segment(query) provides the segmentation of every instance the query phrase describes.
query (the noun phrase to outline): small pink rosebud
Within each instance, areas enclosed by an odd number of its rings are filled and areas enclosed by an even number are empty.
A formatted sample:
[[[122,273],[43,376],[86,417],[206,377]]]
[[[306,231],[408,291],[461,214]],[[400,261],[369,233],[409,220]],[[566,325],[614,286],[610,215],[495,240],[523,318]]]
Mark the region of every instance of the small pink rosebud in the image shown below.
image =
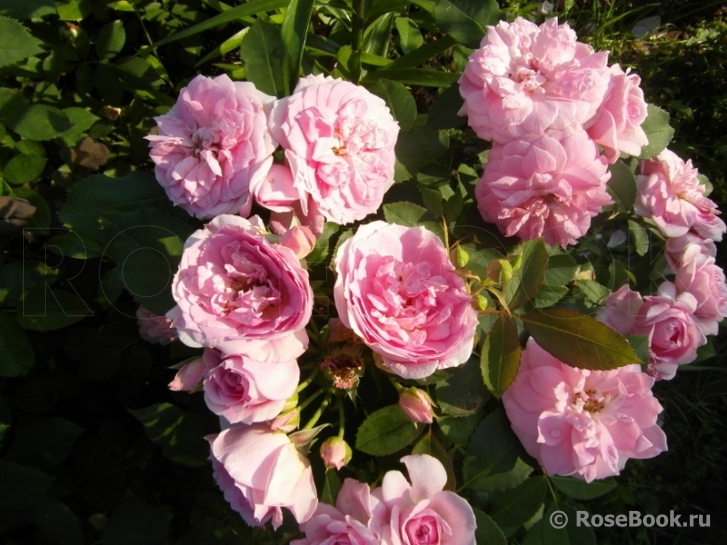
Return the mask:
[[[402,391],[399,398],[399,404],[410,419],[415,422],[432,424],[434,416],[432,407],[436,406],[430,396],[425,392],[419,389],[413,387]]]
[[[280,243],[293,251],[298,259],[302,259],[308,255],[313,249],[316,243],[316,238],[308,227],[302,226],[294,226],[283,234],[280,240]]]
[[[335,467],[338,471],[342,467],[348,464],[352,457],[352,451],[349,445],[341,438],[336,436],[328,439],[321,445],[320,454],[327,469],[331,469]]]
[[[171,391],[185,391],[190,392],[196,388],[202,379],[206,369],[205,361],[200,357],[192,360],[182,366],[178,371],[173,380],[168,386]]]

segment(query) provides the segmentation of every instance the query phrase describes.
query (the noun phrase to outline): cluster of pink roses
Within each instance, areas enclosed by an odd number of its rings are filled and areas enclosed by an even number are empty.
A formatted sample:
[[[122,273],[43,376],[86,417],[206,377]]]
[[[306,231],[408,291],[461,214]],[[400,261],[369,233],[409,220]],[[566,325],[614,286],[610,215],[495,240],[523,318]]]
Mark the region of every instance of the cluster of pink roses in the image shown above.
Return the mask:
[[[612,202],[606,191],[606,183],[610,177],[607,166],[616,161],[621,153],[637,156],[648,140],[641,126],[648,113],[638,75],[623,71],[618,64],[608,67],[608,52],[595,52],[590,46],[577,41],[575,33],[567,24],[558,25],[557,19],[551,19],[539,26],[519,17],[512,24],[502,21],[487,31],[480,48],[472,54],[460,80],[460,91],[465,103],[459,114],[468,116],[468,123],[480,137],[494,142],[483,176],[476,189],[479,210],[485,220],[494,223],[508,236],[517,235],[524,240],[543,236],[548,244],[566,246],[574,243],[587,232],[593,216],[597,215],[603,206]]]

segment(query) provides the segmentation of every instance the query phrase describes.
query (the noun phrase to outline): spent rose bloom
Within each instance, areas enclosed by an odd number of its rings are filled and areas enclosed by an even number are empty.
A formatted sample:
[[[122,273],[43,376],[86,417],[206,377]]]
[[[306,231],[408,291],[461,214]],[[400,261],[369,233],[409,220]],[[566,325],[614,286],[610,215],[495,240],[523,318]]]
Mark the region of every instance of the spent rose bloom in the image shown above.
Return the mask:
[[[461,94],[466,102],[459,113],[468,116],[468,123],[480,138],[501,143],[523,138],[531,139],[545,134],[560,138],[583,129],[583,125],[595,115],[607,92],[612,77],[607,66],[608,52],[595,53],[590,46],[577,41],[575,32],[566,24],[558,25],[557,18],[550,19],[539,26],[520,17],[511,23],[502,21],[496,26],[490,26],[478,49],[472,54],[459,81]]]
[[[142,306],[139,306],[136,311],[137,322],[141,338],[148,342],[153,344],[168,345],[178,338],[176,329],[172,325],[171,320],[164,316],[158,315]]]
[[[658,289],[657,295],[646,296],[634,320],[630,333],[637,335],[646,335],[649,339],[649,372],[660,379],[669,380],[675,376],[678,365],[689,363],[695,359],[699,347],[706,343],[705,337],[693,316],[699,305],[693,294],[686,292],[678,293],[675,285],[670,282],[663,282]]]
[[[701,237],[719,241],[727,228],[722,220],[716,216],[720,213],[714,202],[704,195],[705,187],[699,182],[697,169],[693,167],[690,159],[685,162],[670,150],[665,149],[654,159],[641,163],[641,174],[637,176],[637,195],[634,207],[636,214],[650,219],[665,237],[679,237],[692,230]]]
[[[422,390],[413,387],[401,391],[399,397],[399,405],[412,421],[422,423],[431,424],[434,418],[433,409],[434,403],[430,396]]]
[[[495,144],[489,154],[483,176],[475,190],[479,210],[484,220],[496,224],[507,237],[516,235],[525,241],[543,236],[548,244],[566,246],[574,243],[588,231],[592,217],[598,214],[603,206],[613,202],[606,191],[606,182],[610,178],[605,157],[599,156],[597,147],[583,130],[559,140],[544,135],[534,140],[515,140],[503,145]]]
[[[681,262],[681,266],[677,269],[674,283],[679,292],[687,292],[695,297],[697,305],[693,317],[704,334],[709,335],[718,335],[718,323],[727,317],[727,288],[724,271],[715,262],[715,258],[703,253],[701,247],[697,245],[691,245],[685,251]]]
[[[300,80],[292,95],[276,102],[270,115],[270,129],[283,148],[293,176],[293,182],[299,196],[303,214],[307,215],[312,202],[326,219],[341,224],[353,223],[376,211],[381,204],[384,194],[392,185],[395,159],[394,151],[399,129],[384,101],[363,88],[352,83],[319,75],[310,75]]]
[[[599,109],[594,120],[589,124],[587,131],[590,137],[602,147],[610,163],[615,163],[621,152],[636,157],[641,153],[641,148],[648,144],[648,139],[641,126],[647,116],[647,106],[640,84],[640,79],[638,75],[623,71],[620,65],[616,64],[610,67],[611,77],[605,100]]]
[[[180,339],[189,346],[216,348],[228,354],[242,354],[258,361],[280,362],[293,360],[304,352],[309,342],[305,329],[312,313],[313,296],[307,273],[291,250],[281,245],[268,242],[261,232],[259,218],[246,219],[230,215],[220,215],[188,238],[172,287],[177,306],[167,314],[179,332]]]
[[[433,233],[421,227],[408,227],[377,221],[359,227],[356,234],[342,244],[335,257],[337,279],[334,288],[334,298],[339,317],[345,326],[353,330],[371,349],[382,357],[384,367],[403,378],[423,378],[440,369],[456,366],[466,362],[472,352],[477,316],[462,278],[456,275],[441,240]]]
[[[467,501],[453,492],[443,490],[447,480],[446,472],[441,462],[432,456],[424,454],[406,456],[401,459],[408,469],[409,482],[400,471],[389,471],[384,475],[382,486],[372,492],[372,496],[380,502],[373,507],[373,516],[369,525],[380,537],[383,544],[400,545],[475,545],[475,531],[477,526],[472,508]]]
[[[531,337],[522,355],[519,371],[515,380],[501,397],[512,428],[529,454],[535,457],[549,475],[572,475],[588,482],[619,474],[629,458],[652,458],[666,449],[666,436],[657,423],[657,416],[663,409],[650,390],[655,380],[641,371],[638,364],[624,366],[610,371],[594,371],[573,368],[561,362],[538,345]]]
[[[303,523],[312,517],[318,503],[316,489],[308,459],[297,450],[285,433],[272,431],[262,423],[249,426],[243,425],[231,426],[218,434],[206,436],[211,448],[213,474],[226,499],[233,509],[238,512],[248,525],[259,526],[272,519],[272,525],[276,530],[283,522],[282,508],[289,509],[298,523]]]
[[[238,213],[244,216],[249,215],[252,203],[250,186],[266,175],[273,161],[272,154],[277,146],[268,129],[265,109],[275,98],[259,92],[251,82],[234,82],[226,75],[210,78],[198,75],[180,93],[178,100],[169,113],[155,118],[160,134],[145,137],[150,141],[150,155],[155,164],[156,177],[172,202],[200,219],[208,219],[224,213]]]
[[[369,527],[374,508],[379,502],[372,496],[368,485],[349,478],[345,480],[338,494],[335,507],[324,503],[319,503],[315,513],[308,521],[300,526],[301,531],[305,533],[306,538],[292,541],[290,545],[381,545],[382,541]]]
[[[209,362],[203,385],[205,402],[212,412],[223,417],[232,424],[239,423],[249,424],[271,420],[282,411],[287,399],[295,393],[300,376],[300,370],[295,360],[276,362],[259,362],[243,355],[224,355],[213,349],[205,349],[204,358]]]

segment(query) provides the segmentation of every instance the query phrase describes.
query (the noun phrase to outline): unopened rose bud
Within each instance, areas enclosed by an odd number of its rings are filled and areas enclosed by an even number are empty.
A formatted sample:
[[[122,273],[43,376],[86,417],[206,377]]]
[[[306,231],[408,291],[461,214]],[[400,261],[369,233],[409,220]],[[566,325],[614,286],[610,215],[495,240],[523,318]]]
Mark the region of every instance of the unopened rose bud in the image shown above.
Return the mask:
[[[483,311],[487,309],[488,307],[488,301],[486,297],[481,294],[478,294],[475,299],[475,305],[477,309]]]
[[[513,274],[513,266],[505,259],[497,259],[491,261],[488,266],[488,278],[498,283],[504,283],[510,280]]]
[[[422,390],[413,387],[402,391],[399,398],[399,404],[406,414],[412,421],[429,424],[433,422],[434,415],[432,409],[435,404],[429,395]]]
[[[349,445],[341,437],[331,437],[324,442],[321,446],[320,452],[324,463],[327,469],[331,469],[335,467],[338,471],[342,467],[348,464],[352,457],[352,451]]]
[[[450,257],[452,261],[457,268],[462,268],[466,266],[469,261],[469,255],[461,246],[457,246],[454,250],[451,251]]]
[[[316,239],[312,232],[308,227],[302,226],[294,226],[281,236],[280,243],[293,251],[298,259],[302,259],[308,255],[313,249],[316,243]]]
[[[282,431],[286,433],[290,433],[299,427],[300,423],[300,411],[295,407],[294,409],[282,413],[276,417],[271,422],[271,429],[274,431]]]
[[[203,358],[200,357],[186,363],[179,369],[173,380],[168,386],[170,390],[177,391],[185,391],[189,392],[195,389],[202,379],[205,372],[206,368]]]

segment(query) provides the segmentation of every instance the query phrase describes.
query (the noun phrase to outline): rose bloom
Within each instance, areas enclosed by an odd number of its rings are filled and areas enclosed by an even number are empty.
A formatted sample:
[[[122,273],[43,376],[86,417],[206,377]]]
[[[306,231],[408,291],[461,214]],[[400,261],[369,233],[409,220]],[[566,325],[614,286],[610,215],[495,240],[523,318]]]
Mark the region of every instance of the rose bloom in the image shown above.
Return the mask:
[[[201,382],[208,368],[204,358],[198,357],[187,361],[177,372],[173,380],[168,384],[168,388],[173,391],[182,391],[191,392],[196,389]]]
[[[466,102],[458,114],[468,116],[468,123],[480,138],[501,143],[523,138],[531,139],[546,134],[559,138],[580,130],[595,115],[607,92],[612,77],[607,66],[608,52],[595,53],[591,47],[577,41],[575,32],[566,24],[558,25],[556,18],[550,19],[540,26],[519,17],[512,24],[502,21],[496,26],[490,26],[478,49],[471,56],[459,81],[461,94]]]
[[[300,80],[292,95],[276,102],[270,115],[270,129],[283,148],[293,176],[293,183],[298,193],[303,214],[308,216],[311,200],[327,220],[345,224],[360,220],[379,209],[385,192],[392,186],[395,160],[394,150],[399,128],[384,101],[363,88],[352,83],[319,75],[310,75]]]
[[[727,317],[727,288],[724,271],[715,262],[715,258],[703,253],[699,245],[692,245],[687,248],[681,261],[681,267],[677,269],[674,282],[678,291],[690,293],[696,300],[697,306],[693,316],[697,324],[705,335],[718,335],[718,323]]]
[[[156,314],[142,306],[138,306],[136,313],[137,322],[141,338],[148,342],[153,344],[168,345],[177,339],[177,332],[170,319]]]
[[[610,294],[606,299],[603,307],[596,317],[600,321],[613,329],[621,335],[625,335],[630,333],[635,319],[643,303],[643,298],[639,292],[631,290],[628,285],[625,285]]]
[[[381,487],[373,491],[372,495],[378,502],[373,509],[373,516],[369,526],[380,536],[382,544],[431,545],[475,545],[475,531],[477,526],[472,508],[467,501],[453,492],[443,490],[447,480],[446,472],[441,462],[431,456],[425,454],[405,456],[401,460],[408,469],[409,482],[400,471],[389,471],[384,476]]]
[[[226,75],[210,78],[199,75],[183,88],[176,103],[169,113],[155,118],[160,134],[145,137],[150,141],[150,155],[155,164],[156,177],[172,202],[200,219],[208,219],[224,213],[238,213],[244,216],[249,215],[252,203],[250,185],[266,175],[273,161],[272,154],[277,146],[268,129],[265,109],[275,98],[259,92],[251,82],[234,82]]]
[[[710,239],[706,239],[691,231],[684,235],[677,237],[667,239],[664,249],[666,259],[671,269],[675,272],[683,266],[683,260],[685,252],[690,246],[695,245],[699,247],[699,252],[707,256],[715,257],[717,252],[715,242]]]
[[[531,337],[523,351],[517,378],[503,394],[502,400],[513,430],[529,454],[535,458],[549,475],[572,475],[588,482],[619,474],[629,458],[650,458],[667,449],[666,436],[657,423],[657,416],[663,409],[650,390],[655,380],[641,371],[639,364],[629,365],[608,371],[594,371],[573,368],[561,362],[544,350]]]
[[[583,130],[560,140],[545,136],[533,140],[515,140],[503,145],[495,144],[489,154],[483,176],[475,190],[479,210],[484,220],[493,223],[507,236],[518,235],[523,241],[543,236],[548,244],[566,246],[574,243],[588,231],[592,217],[600,213],[602,207],[613,202],[606,191],[606,182],[610,178],[605,157],[599,155],[597,147]]]
[[[587,131],[590,137],[602,147],[610,163],[615,163],[621,152],[636,157],[641,153],[641,148],[648,144],[648,139],[641,126],[647,116],[647,107],[640,84],[640,79],[638,75],[625,72],[617,64],[610,67],[611,77],[605,100],[599,109],[594,120],[589,125]]]
[[[233,509],[238,512],[248,525],[259,526],[272,519],[272,525],[276,530],[283,522],[282,508],[289,509],[298,523],[305,523],[313,514],[317,505],[317,495],[309,461],[295,447],[285,433],[271,431],[266,425],[256,424],[251,426],[241,425],[233,426],[217,434],[206,437],[211,447],[213,474],[226,499]]]
[[[368,526],[371,520],[374,506],[378,504],[378,500],[372,497],[368,485],[349,478],[345,480],[338,494],[335,507],[324,503],[319,503],[315,513],[308,521],[300,526],[301,531],[305,533],[305,539],[293,540],[290,545],[378,545],[382,543],[378,535],[374,534]]]
[[[339,317],[345,326],[351,329],[375,352],[381,356],[385,368],[404,378],[424,378],[437,370],[462,364],[471,356],[477,316],[462,278],[457,276],[440,239],[422,227],[408,227],[377,221],[359,227],[355,235],[341,245],[335,257],[337,279],[334,288],[334,298]]]
[[[257,217],[250,220],[230,215],[220,215],[188,238],[172,287],[177,306],[167,314],[179,332],[180,339],[189,346],[216,348],[228,354],[240,354],[261,362],[288,362],[301,355],[307,347],[308,339],[305,328],[312,314],[313,296],[307,274],[290,248],[268,242],[260,231],[261,225]]]
[[[665,237],[680,237],[693,229],[700,237],[720,241],[726,229],[725,223],[716,216],[720,213],[715,203],[704,195],[705,187],[699,182],[697,169],[693,168],[690,160],[685,162],[670,150],[665,149],[654,159],[641,163],[641,174],[637,176],[637,195],[634,207],[636,214],[650,219]]]
[[[430,396],[424,391],[413,387],[402,391],[399,397],[399,405],[410,419],[414,422],[429,424],[433,422],[434,416],[433,409],[434,403]]]
[[[649,362],[649,372],[659,379],[670,380],[675,376],[678,365],[690,363],[696,358],[698,348],[706,343],[706,338],[693,316],[699,305],[693,294],[686,292],[678,294],[676,286],[670,282],[664,282],[659,287],[657,295],[644,297],[644,303],[640,308],[631,328],[630,334],[648,336],[650,357]]]
[[[287,399],[295,393],[300,376],[300,370],[295,360],[279,362],[259,362],[242,355],[224,355],[212,349],[205,349],[204,356],[208,368],[203,385],[205,402],[212,412],[226,418],[231,424],[240,423],[248,424],[270,420],[282,411]]]

